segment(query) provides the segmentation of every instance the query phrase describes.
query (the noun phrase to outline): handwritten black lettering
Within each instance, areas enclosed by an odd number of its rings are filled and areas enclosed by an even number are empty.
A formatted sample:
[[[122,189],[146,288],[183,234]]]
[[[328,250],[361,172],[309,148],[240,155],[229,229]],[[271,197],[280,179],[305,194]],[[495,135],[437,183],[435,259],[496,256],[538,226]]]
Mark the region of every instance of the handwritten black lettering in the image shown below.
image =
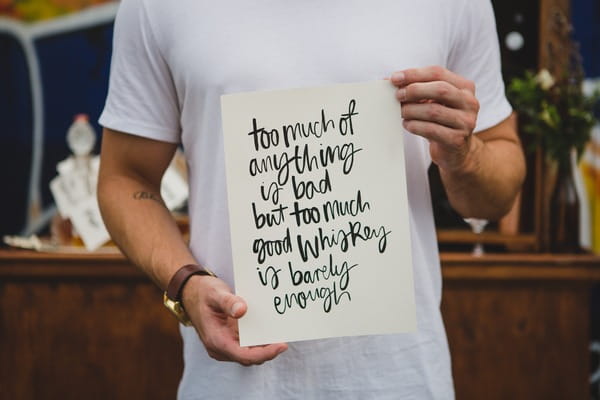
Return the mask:
[[[387,246],[387,238],[391,231],[386,230],[385,226],[381,225],[375,229],[358,221],[350,221],[348,224],[348,229],[332,229],[330,234],[324,234],[323,229],[319,226],[318,233],[311,239],[304,239],[301,233],[296,236],[299,253],[303,261],[307,261],[312,254],[312,258],[318,258],[321,251],[337,247],[343,252],[347,252],[351,246],[356,247],[359,242],[366,242],[372,239],[378,239],[378,249],[379,253],[384,253]]]
[[[292,188],[295,199],[299,200],[305,197],[308,199],[312,199],[316,193],[320,194],[324,194],[332,191],[332,187],[331,180],[329,174],[329,172],[326,168],[325,173],[325,177],[316,184],[312,181],[308,180],[309,181],[296,180],[296,176],[292,176]]]
[[[299,204],[296,200],[294,203],[294,210],[289,214],[293,217],[295,217],[296,224],[297,228],[303,224],[306,225],[313,223],[319,223],[321,219],[320,210],[316,207],[300,208]]]
[[[288,309],[295,305],[302,309],[306,308],[309,302],[315,302],[321,299],[323,300],[323,311],[328,314],[332,309],[333,305],[339,305],[344,298],[347,298],[351,302],[351,294],[347,291],[343,291],[338,292],[338,284],[334,281],[330,287],[325,286],[292,293],[286,293],[283,297],[279,296],[274,296],[274,308],[278,314],[285,314]]]
[[[253,245],[252,247],[253,253],[257,255],[257,261],[259,264],[263,264],[267,257],[291,253],[293,250],[290,231],[288,227],[285,235],[282,239],[272,240],[266,240],[262,238],[258,238],[253,241]]]
[[[317,154],[311,154],[310,148],[307,143],[301,148],[299,145],[295,146],[292,153],[284,152],[280,154],[274,153],[261,158],[252,158],[249,163],[248,168],[249,173],[252,177],[269,172],[277,172],[277,182],[280,186],[284,186],[288,181],[291,174],[301,174],[313,171],[321,168],[325,168],[338,162],[342,162],[342,170],[345,175],[350,173],[354,164],[354,157],[356,153],[360,152],[363,148],[356,148],[352,142],[348,142],[341,145],[327,146],[318,150]]]
[[[342,216],[350,215],[354,217],[361,213],[371,209],[370,203],[362,201],[361,191],[359,189],[357,192],[356,198],[349,201],[341,201],[337,200],[327,201],[322,205],[323,212],[322,214],[326,223],[328,222]]]
[[[265,201],[270,200],[276,206],[279,202],[279,192],[284,189],[275,182],[272,182],[265,191],[265,187],[264,182],[260,188],[261,198]]]
[[[279,285],[279,277],[278,275],[281,269],[277,269],[273,266],[269,266],[263,271],[261,271],[260,266],[256,268],[261,282],[263,286],[267,286],[269,282],[269,274],[271,278],[270,281],[272,289],[277,289]]]
[[[348,108],[348,112],[343,114],[342,115],[339,122],[339,130],[341,135],[344,136],[348,133],[348,128],[350,131],[350,135],[354,135],[354,131],[353,126],[352,117],[358,115],[359,113],[355,111],[356,104],[356,100],[352,99],[349,103]]]
[[[350,278],[350,271],[359,264],[348,265],[348,261],[344,261],[340,264],[334,263],[332,254],[330,252],[328,263],[312,270],[313,271],[307,270],[303,271],[298,269],[294,269],[292,263],[288,261],[288,268],[291,280],[293,285],[296,286],[304,284],[313,284],[318,282],[325,281],[335,277],[339,277],[340,287],[344,291],[348,286]]]
[[[296,122],[298,123],[292,124],[284,125],[282,129],[284,141],[286,147],[290,147],[290,139],[295,141],[300,137],[306,138],[312,135],[317,138],[322,138],[323,133],[327,132],[329,125],[333,128],[335,128],[335,124],[333,120],[327,118],[326,120],[324,108],[321,111],[321,121],[309,122],[307,127],[305,123]]]
[[[284,207],[283,205],[279,205],[279,207],[270,210],[270,212],[265,213],[257,212],[256,205],[253,201],[252,206],[253,216],[256,228],[261,229],[266,226],[270,227],[274,226],[279,225],[285,221],[285,216],[284,211],[289,207]]]
[[[252,131],[247,134],[253,137],[253,141],[255,150],[258,151],[262,149],[268,149],[272,146],[277,146],[279,143],[279,132],[275,129],[268,131],[263,128],[258,128],[256,118],[253,118],[252,123],[253,127]]]
[[[250,177],[261,177],[258,202],[250,200],[256,232],[266,232],[252,239],[252,250],[257,262],[256,271],[261,286],[273,290],[294,287],[273,294],[273,305],[276,312],[282,315],[292,309],[306,309],[313,304],[320,305],[326,314],[339,304],[353,301],[350,291],[351,273],[359,264],[337,259],[337,254],[348,253],[353,248],[372,242],[380,254],[386,251],[389,236],[392,232],[383,225],[371,225],[358,219],[372,209],[372,204],[364,199],[362,190],[357,189],[354,196],[342,199],[334,197],[334,186],[342,176],[352,174],[357,159],[356,154],[363,151],[354,141],[358,113],[356,99],[349,99],[346,110],[336,119],[328,118],[325,108],[321,108],[320,118],[309,121],[294,121],[282,124],[273,129],[266,127],[253,118],[249,135],[255,152],[247,164]],[[296,227],[287,227],[283,237],[275,239],[266,237],[292,221]],[[332,129],[345,138],[335,137],[334,141],[322,141],[323,136]],[[286,189],[287,198],[279,195]],[[287,263],[287,273],[281,273]],[[287,279],[288,287],[281,284]],[[313,224],[315,228],[306,227]]]

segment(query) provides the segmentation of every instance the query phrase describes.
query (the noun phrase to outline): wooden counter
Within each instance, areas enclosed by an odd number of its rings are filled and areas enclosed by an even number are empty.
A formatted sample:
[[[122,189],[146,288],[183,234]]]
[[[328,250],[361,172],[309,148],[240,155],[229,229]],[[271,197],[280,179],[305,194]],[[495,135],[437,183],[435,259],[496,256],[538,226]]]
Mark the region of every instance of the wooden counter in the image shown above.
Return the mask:
[[[173,399],[182,369],[181,344],[175,320],[162,308],[160,291],[145,277],[118,254],[90,255],[40,253],[0,249],[0,399]],[[457,399],[582,399],[588,397],[589,287],[600,280],[600,258],[592,256],[518,255],[487,255],[479,259],[463,254],[443,254],[442,258],[444,282],[443,312],[452,353]]]
[[[22,251],[0,250],[0,399],[174,399],[177,385],[182,371],[181,344],[175,319],[163,311],[161,292],[143,274],[133,267],[120,255],[92,255],[44,254]]]
[[[590,286],[600,280],[600,257],[585,255],[487,255],[480,259],[460,254],[444,254],[442,258],[444,283],[442,309],[451,350],[457,399],[541,399],[548,400],[589,399],[589,380]]]

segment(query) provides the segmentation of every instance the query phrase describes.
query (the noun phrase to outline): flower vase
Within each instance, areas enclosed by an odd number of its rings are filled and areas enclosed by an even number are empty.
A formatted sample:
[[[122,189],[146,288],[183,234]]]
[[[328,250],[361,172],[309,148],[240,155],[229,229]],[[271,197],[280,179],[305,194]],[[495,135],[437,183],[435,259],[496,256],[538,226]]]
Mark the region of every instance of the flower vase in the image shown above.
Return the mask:
[[[579,224],[580,203],[575,184],[573,164],[569,158],[558,163],[556,180],[550,201],[550,251],[558,253],[576,253],[580,251]]]

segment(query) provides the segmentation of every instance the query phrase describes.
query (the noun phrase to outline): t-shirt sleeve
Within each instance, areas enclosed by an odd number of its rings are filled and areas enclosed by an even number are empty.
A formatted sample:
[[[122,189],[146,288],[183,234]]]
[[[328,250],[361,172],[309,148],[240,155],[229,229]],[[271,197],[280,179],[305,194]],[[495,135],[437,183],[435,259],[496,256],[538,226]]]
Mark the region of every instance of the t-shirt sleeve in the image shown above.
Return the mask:
[[[176,92],[171,73],[160,49],[143,0],[123,0],[120,5],[115,22],[109,88],[105,107],[98,122],[107,128],[153,139],[175,143],[180,141],[179,109]]]
[[[465,0],[463,4],[462,14],[454,21],[454,28],[455,32],[448,61],[448,68],[460,75],[475,82],[476,88],[476,96],[480,104],[480,109],[475,132],[489,128],[499,123],[509,116],[512,111],[510,104],[506,98],[504,83],[502,79],[500,53],[494,13],[490,0]]]

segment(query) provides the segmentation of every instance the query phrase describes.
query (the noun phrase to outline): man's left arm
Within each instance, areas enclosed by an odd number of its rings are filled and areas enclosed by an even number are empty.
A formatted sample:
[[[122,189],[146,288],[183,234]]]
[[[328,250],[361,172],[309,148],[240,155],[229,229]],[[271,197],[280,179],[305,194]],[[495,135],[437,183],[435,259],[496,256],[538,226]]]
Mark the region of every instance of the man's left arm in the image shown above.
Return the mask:
[[[475,96],[475,88],[474,83],[441,67],[429,67],[405,70],[394,73],[391,78],[392,83],[398,87],[397,96],[402,105],[402,114],[406,130],[429,140],[432,160],[438,167],[450,202],[454,209],[464,217],[472,217],[496,220],[506,213],[511,207],[524,179],[525,165],[522,149],[517,133],[514,115],[494,126],[473,135],[479,109],[479,104]]]

